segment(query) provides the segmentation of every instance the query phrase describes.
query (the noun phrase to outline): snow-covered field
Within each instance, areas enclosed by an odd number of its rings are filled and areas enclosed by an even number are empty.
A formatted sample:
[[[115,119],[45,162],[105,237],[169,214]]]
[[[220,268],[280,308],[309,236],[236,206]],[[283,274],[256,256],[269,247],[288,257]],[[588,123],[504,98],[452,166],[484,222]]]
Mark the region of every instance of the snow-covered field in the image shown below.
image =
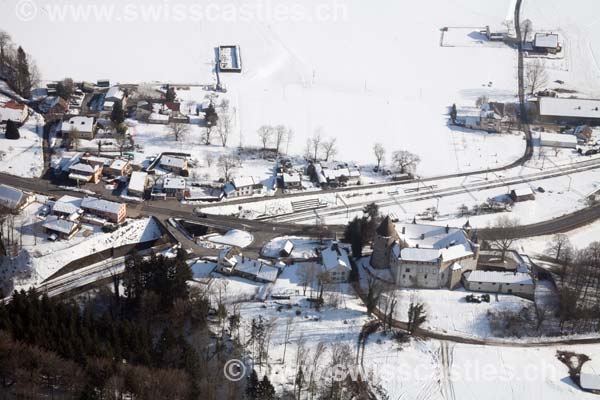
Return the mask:
[[[5,138],[3,132],[0,136],[0,172],[6,173],[23,177],[41,177],[43,170],[43,129],[44,121],[43,117],[36,113],[32,114],[23,126],[19,128],[20,139],[16,140],[10,140]]]
[[[0,5],[0,24],[37,59],[45,79],[58,79],[68,76],[78,79],[94,80],[101,77],[121,82],[157,81],[210,83],[216,80],[212,71],[215,46],[226,43],[240,44],[243,69],[241,74],[221,74],[221,80],[238,106],[238,116],[244,144],[257,144],[256,129],[263,124],[284,124],[296,132],[291,147],[295,153],[302,153],[307,138],[319,129],[325,137],[337,137],[339,159],[374,163],[371,148],[375,142],[382,142],[388,150],[409,149],[422,157],[419,173],[428,175],[483,168],[516,159],[522,150],[523,142],[514,136],[487,136],[474,132],[453,131],[447,125],[447,108],[453,103],[471,104],[482,94],[498,100],[513,99],[516,89],[516,53],[505,47],[468,46],[440,47],[441,27],[473,27],[464,31],[466,37],[488,25],[499,26],[512,12],[512,1],[498,1],[482,6],[477,0],[459,0],[451,2],[426,1],[410,4],[389,1],[383,6],[374,8],[362,1],[326,2],[314,0],[302,4],[306,14],[291,21],[272,12],[244,20],[218,17],[201,21],[175,20],[164,13],[150,22],[140,17],[125,24],[119,13],[124,3],[113,0],[103,2],[102,7],[115,8],[113,15],[98,22],[91,11],[87,24],[67,12],[58,22],[54,13],[42,12],[41,7],[58,3],[48,0],[39,2],[39,12],[34,15],[36,30],[43,31],[50,42],[71,36],[68,52],[75,55],[72,62],[64,63],[52,48],[31,34],[31,23],[18,20],[11,4]],[[127,36],[132,29],[148,39],[133,46],[113,46],[114,39]],[[328,18],[311,18],[309,13],[325,3],[332,8]],[[299,5],[295,0],[277,1],[277,7],[289,9]],[[109,52],[111,57],[95,57]],[[257,6],[259,2],[249,1],[250,6]],[[274,3],[263,6],[270,10]],[[71,37],[75,29],[80,34]]]

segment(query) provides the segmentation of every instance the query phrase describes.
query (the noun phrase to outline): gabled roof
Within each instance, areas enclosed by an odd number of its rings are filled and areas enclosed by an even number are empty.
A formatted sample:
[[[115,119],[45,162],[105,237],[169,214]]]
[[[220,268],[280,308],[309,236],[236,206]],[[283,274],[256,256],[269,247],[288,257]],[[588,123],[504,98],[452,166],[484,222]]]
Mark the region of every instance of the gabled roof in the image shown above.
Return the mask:
[[[351,265],[348,257],[348,253],[336,243],[334,243],[329,247],[322,251],[322,264],[325,270],[328,271],[333,270],[338,268],[342,268],[351,271]]]
[[[92,197],[85,197],[82,201],[81,206],[82,208],[94,211],[107,212],[115,214],[118,214],[121,209],[122,204]]]
[[[533,281],[531,277],[528,273],[516,272],[485,271],[481,270],[474,270],[465,278],[469,282],[496,283],[517,284],[532,285]]]
[[[569,117],[590,118],[600,118],[600,100],[586,99],[552,98],[554,97],[539,97],[539,103],[540,115],[543,116]]]
[[[70,234],[77,227],[76,223],[68,220],[62,219],[57,218],[59,217],[53,216],[49,216],[46,220],[42,226],[47,229],[58,232],[66,234]]]
[[[6,185],[0,184],[0,205],[1,205],[10,209],[16,209],[22,202],[24,198],[24,193],[20,190]]]
[[[558,34],[548,33],[536,33],[534,39],[534,46],[541,48],[558,48]]]
[[[183,158],[175,157],[173,156],[163,155],[160,160],[160,165],[161,165],[183,169],[184,168],[186,164],[186,160]]]
[[[92,132],[94,125],[94,118],[90,117],[80,116],[76,116],[71,118],[67,121],[63,121],[61,125],[61,132],[69,132],[75,129],[80,132]]]
[[[232,182],[236,189],[239,189],[243,187],[253,186],[255,183],[254,178],[250,176],[244,176],[246,177],[242,177],[234,178]]]

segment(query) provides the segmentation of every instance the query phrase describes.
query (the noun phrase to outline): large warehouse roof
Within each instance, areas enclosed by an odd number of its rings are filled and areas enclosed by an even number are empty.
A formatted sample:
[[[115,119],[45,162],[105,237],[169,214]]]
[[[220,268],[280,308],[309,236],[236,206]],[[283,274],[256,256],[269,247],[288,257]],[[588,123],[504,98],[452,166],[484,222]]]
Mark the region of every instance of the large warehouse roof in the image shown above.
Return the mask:
[[[569,117],[592,118],[600,118],[600,100],[580,99],[555,98],[549,97],[542,97],[539,99],[540,107],[540,115],[543,116]]]

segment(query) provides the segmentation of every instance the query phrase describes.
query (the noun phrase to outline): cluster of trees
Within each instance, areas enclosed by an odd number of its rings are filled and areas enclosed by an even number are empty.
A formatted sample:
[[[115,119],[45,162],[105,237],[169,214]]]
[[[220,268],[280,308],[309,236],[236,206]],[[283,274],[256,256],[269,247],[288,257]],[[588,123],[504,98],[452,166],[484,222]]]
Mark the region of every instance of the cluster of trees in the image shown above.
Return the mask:
[[[286,143],[286,154],[289,148],[289,145],[293,138],[293,130],[282,125],[271,126],[269,125],[262,125],[257,131],[258,136],[264,153],[268,148],[272,148],[278,156],[282,151],[283,144]]]
[[[401,174],[414,172],[421,160],[419,156],[406,150],[393,151],[391,158],[391,164],[396,171]],[[385,162],[386,150],[383,144],[377,142],[372,148],[376,163],[375,171],[377,172],[381,170],[381,165]]]
[[[191,290],[185,283],[191,276],[191,271],[184,258],[184,252],[179,252],[176,258],[153,256],[144,259],[134,256],[128,261],[123,279],[113,275],[113,292],[104,289],[94,298],[83,304],[61,301],[31,292],[15,293],[8,304],[0,304],[0,333],[5,335],[0,340],[0,393],[31,398],[49,397],[87,399],[118,398],[219,399],[226,393],[233,398],[242,398],[243,385],[227,381],[222,372],[226,359],[239,357],[239,347],[235,343],[228,346],[214,345],[213,335],[207,328],[207,316],[211,307],[209,294]],[[121,287],[125,287],[123,296],[119,292]]]
[[[353,255],[356,259],[362,257],[362,250],[364,246],[372,242],[375,236],[375,232],[381,221],[381,216],[379,212],[379,207],[374,202],[364,207],[362,217],[356,217],[346,226],[343,240],[351,245]]]
[[[321,130],[317,130],[313,135],[313,136],[307,139],[305,148],[304,155],[307,160],[317,161],[321,159],[327,162],[337,154],[337,143],[336,138],[324,138]]]
[[[266,375],[264,375],[262,380],[259,380],[258,376],[255,370],[253,370],[250,375],[247,379],[247,383],[245,391],[246,397],[249,400],[275,400],[275,389]]]
[[[0,78],[5,79],[11,88],[19,95],[26,98],[30,97],[32,88],[39,83],[40,76],[36,64],[21,46],[16,46],[7,32],[0,30]]]

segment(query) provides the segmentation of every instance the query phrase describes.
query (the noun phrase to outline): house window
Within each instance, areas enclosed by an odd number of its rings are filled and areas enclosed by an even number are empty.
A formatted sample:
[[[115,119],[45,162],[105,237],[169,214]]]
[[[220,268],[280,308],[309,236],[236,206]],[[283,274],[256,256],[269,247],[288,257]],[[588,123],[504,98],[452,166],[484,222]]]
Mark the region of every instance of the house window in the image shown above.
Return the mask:
[[[402,279],[405,279],[406,277],[406,276],[404,273],[402,276]]]
[[[405,271],[406,272],[410,272],[410,268],[406,268]]]
[[[427,279],[428,275],[429,274],[425,274],[424,277],[424,279]]]

